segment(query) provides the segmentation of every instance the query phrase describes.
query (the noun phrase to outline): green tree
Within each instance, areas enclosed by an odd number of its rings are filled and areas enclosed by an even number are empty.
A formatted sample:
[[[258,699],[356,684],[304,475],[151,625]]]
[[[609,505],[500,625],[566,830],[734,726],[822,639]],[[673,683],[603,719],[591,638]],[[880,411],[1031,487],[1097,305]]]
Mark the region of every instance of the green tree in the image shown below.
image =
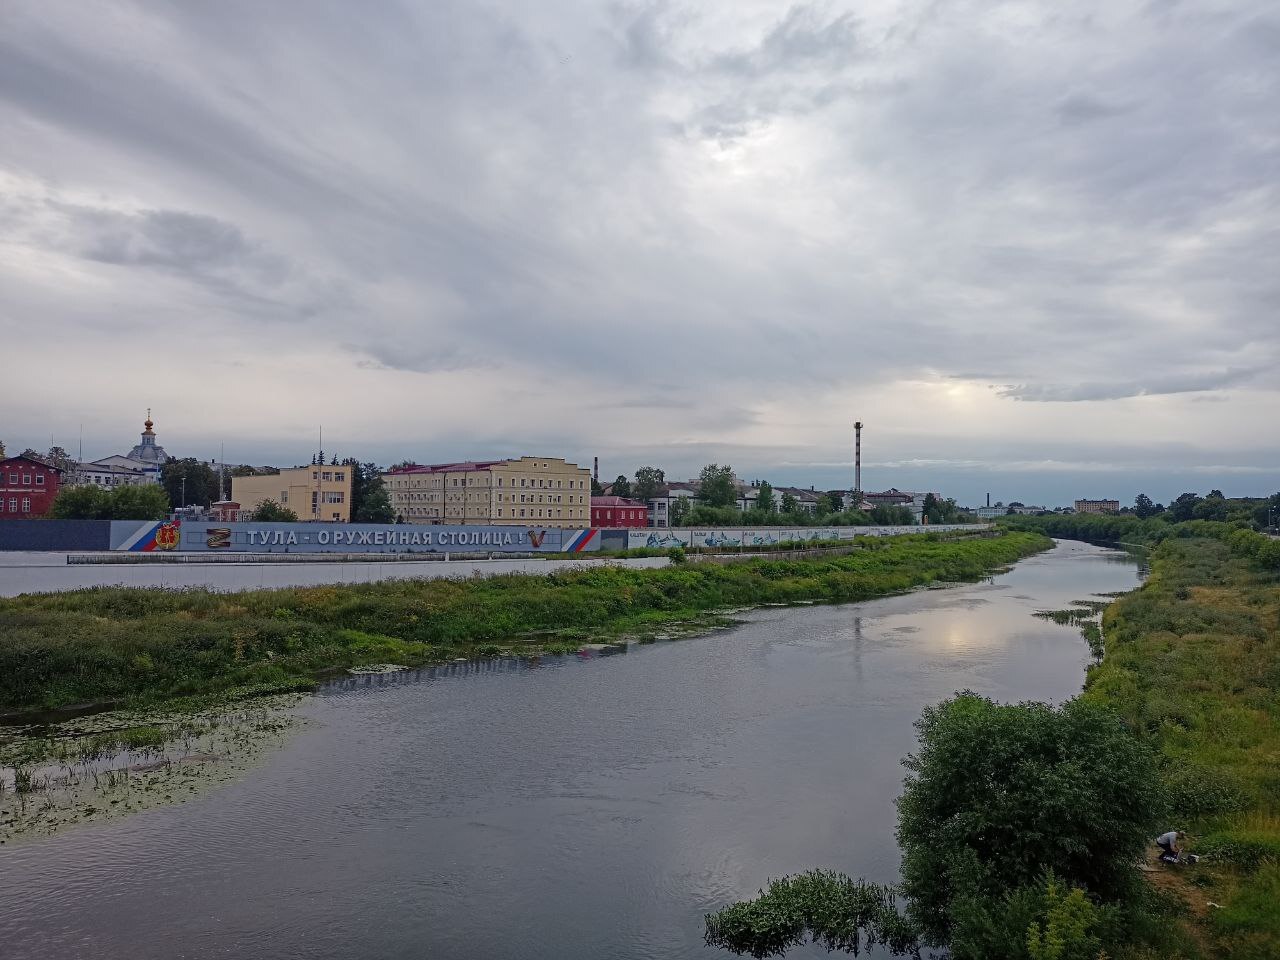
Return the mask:
[[[1161,808],[1162,797],[1152,749],[1127,731],[1110,712],[1075,699],[1058,708],[1040,704],[1002,705],[968,692],[925,711],[917,724],[920,750],[903,761],[910,772],[898,803],[903,889],[927,942],[941,947],[949,942],[958,907],[967,908],[965,901],[998,899],[1019,888],[1033,886],[1047,870],[1107,901],[1127,895]]]
[[[351,519],[356,522],[385,523],[394,522],[396,518],[382,476],[382,472],[375,462],[360,463],[356,458],[347,457],[339,465],[347,467],[351,475]]]
[[[728,465],[722,466],[712,463],[701,469],[700,476],[699,501],[710,507],[723,507],[732,505],[735,501],[737,492],[732,467]]]
[[[939,501],[935,494],[931,493],[927,493],[923,505],[923,514],[929,523],[938,523],[942,522],[942,512]]]
[[[818,497],[817,512],[822,515],[840,514],[844,509],[844,503],[847,492],[838,490],[830,490]]]
[[[112,489],[107,498],[109,505],[110,519],[119,520],[162,520],[171,512],[171,504],[160,485],[151,483],[121,485]]]
[[[692,506],[685,521],[689,526],[700,527],[714,527],[737,526],[743,524],[743,514],[736,506],[720,507],[712,507],[701,503]]]
[[[774,509],[773,491],[771,485],[766,481],[761,481],[758,489],[756,501],[756,509],[766,514],[771,513]]]
[[[1194,512],[1201,499],[1197,494],[1190,492],[1186,492],[1177,497],[1169,506],[1168,511],[1173,522],[1183,522],[1194,518]]]
[[[61,488],[51,505],[49,516],[55,519],[142,520],[159,520],[167,517],[172,507],[159,484],[122,484],[109,490],[86,484]]]
[[[94,485],[85,484],[73,486],[64,486],[60,488],[49,509],[48,516],[54,519],[110,519],[110,507],[106,491]]]
[[[272,499],[266,499],[261,502],[251,515],[252,521],[265,522],[297,522],[299,518],[295,512],[288,508],[282,506]]]
[[[629,481],[625,475],[619,475],[612,485],[611,492],[613,496],[628,498],[631,496],[631,486]]]
[[[785,515],[793,515],[797,513],[798,506],[798,502],[795,496],[788,491],[784,491],[781,496],[780,501],[780,511]]]
[[[221,498],[217,473],[208,464],[194,458],[170,459],[162,466],[160,481],[169,500],[175,507],[192,505],[205,506]]]
[[[872,522],[876,525],[894,526],[905,525],[910,525],[914,523],[914,515],[908,507],[881,504],[873,508],[870,515]]]
[[[6,457],[4,441],[0,440],[0,460]]]
[[[1139,519],[1145,519],[1156,514],[1155,505],[1151,499],[1144,493],[1140,493],[1135,499],[1133,512]]]
[[[366,481],[358,508],[352,515],[353,521],[367,523],[391,523],[396,521],[395,511],[381,476],[373,476],[370,480]]]
[[[1280,493],[1276,493],[1258,503],[1253,510],[1253,520],[1255,525],[1260,528],[1280,523]]]
[[[659,494],[665,482],[665,475],[663,470],[650,466],[643,466],[636,469],[632,486],[632,494],[634,498],[646,503]]]
[[[669,525],[672,527],[681,527],[686,525],[688,520],[689,514],[691,509],[691,505],[688,497],[681,495],[669,506]]]
[[[76,462],[63,448],[54,444],[43,458],[46,462],[64,472],[64,476],[74,473]]]
[[[1222,521],[1227,520],[1228,510],[1227,502],[1220,491],[1215,490],[1195,505],[1192,511],[1194,519]]]
[[[591,479],[591,496],[595,497],[603,495],[604,491],[603,485],[599,483],[597,479],[593,476]]]

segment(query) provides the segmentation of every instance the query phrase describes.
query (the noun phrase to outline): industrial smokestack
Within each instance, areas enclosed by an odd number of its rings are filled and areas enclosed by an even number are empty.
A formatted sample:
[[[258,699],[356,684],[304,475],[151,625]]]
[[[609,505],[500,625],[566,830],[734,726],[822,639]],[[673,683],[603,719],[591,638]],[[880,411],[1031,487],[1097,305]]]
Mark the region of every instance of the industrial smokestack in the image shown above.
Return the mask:
[[[986,506],[990,508],[990,496],[989,491],[986,495]]]
[[[598,484],[599,480],[598,467],[599,467],[598,456],[593,457],[593,477],[594,481]]]
[[[862,422],[858,420],[855,424],[855,480],[854,491],[855,495],[861,495],[861,482],[860,478],[861,460],[860,450]]]

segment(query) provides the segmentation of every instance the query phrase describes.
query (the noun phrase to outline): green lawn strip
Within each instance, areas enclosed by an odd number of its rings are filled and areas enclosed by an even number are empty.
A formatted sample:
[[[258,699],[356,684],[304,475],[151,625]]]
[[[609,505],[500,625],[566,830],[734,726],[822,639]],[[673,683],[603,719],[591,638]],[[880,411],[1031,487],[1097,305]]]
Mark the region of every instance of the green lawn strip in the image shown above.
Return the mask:
[[[1142,589],[1117,600],[1104,614],[1105,660],[1090,671],[1085,698],[1112,706],[1138,734],[1151,739],[1164,757],[1171,798],[1170,825],[1189,831],[1193,851],[1209,855],[1195,877],[1206,899],[1222,905],[1211,910],[1206,929],[1216,939],[1214,955],[1242,960],[1280,955],[1280,758],[1280,572],[1236,553],[1229,538],[1167,537],[1152,555],[1152,574]]]
[[[959,539],[923,534],[885,540],[867,539],[849,554],[817,558],[755,559],[730,564],[686,563],[653,570],[616,567],[573,569],[546,576],[515,575],[480,579],[387,582],[227,593],[196,589],[172,590],[105,587],[0,600],[0,712],[113,701],[129,704],[250,689],[295,689],[327,670],[368,663],[423,664],[467,656],[575,649],[581,642],[650,633],[727,608],[769,603],[857,601],[940,581],[972,580],[1050,545],[1042,535],[1012,531],[999,537]]]

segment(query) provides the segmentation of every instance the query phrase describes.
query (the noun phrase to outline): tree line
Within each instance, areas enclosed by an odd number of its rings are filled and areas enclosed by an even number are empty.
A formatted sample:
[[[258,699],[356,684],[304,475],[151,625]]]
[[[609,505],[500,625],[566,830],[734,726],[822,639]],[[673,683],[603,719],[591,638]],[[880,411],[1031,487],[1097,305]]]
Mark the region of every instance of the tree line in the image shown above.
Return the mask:
[[[847,491],[832,490],[819,494],[814,509],[805,509],[794,494],[784,490],[780,494],[765,480],[754,486],[755,505],[746,509],[740,508],[737,481],[732,466],[713,463],[702,467],[697,483],[698,492],[695,498],[678,497],[670,506],[668,522],[672,527],[755,526],[840,526],[907,525],[915,523],[915,513],[904,506],[879,505],[867,512],[845,504]],[[647,502],[659,496],[666,484],[664,471],[654,466],[642,466],[635,471],[634,480],[620,474],[609,488],[613,495]],[[943,499],[928,493],[923,506],[923,514],[929,524],[973,522],[974,517],[962,511],[952,499]],[[605,488],[593,480],[593,495],[601,495]]]

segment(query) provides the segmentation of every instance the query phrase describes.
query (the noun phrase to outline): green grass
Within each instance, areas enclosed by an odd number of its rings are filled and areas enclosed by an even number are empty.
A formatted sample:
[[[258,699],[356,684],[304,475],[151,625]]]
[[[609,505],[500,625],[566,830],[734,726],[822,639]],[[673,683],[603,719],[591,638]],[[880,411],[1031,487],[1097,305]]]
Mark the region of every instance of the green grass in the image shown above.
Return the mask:
[[[1013,532],[1001,536],[961,539],[925,534],[885,540],[866,538],[849,554],[817,558],[760,558],[731,564],[689,563],[656,570],[604,567],[566,571],[547,576],[506,576],[484,579],[389,582],[235,593],[186,590],[103,588],[0,599],[0,712],[120,700],[132,704],[245,690],[297,689],[325,670],[370,663],[420,664],[489,653],[571,650],[586,640],[656,632],[677,622],[709,617],[719,608],[805,600],[830,602],[862,600],[938,581],[973,580],[1050,544],[1035,533]]]
[[[1213,955],[1238,960],[1280,956],[1280,724],[1280,573],[1253,552],[1239,550],[1240,537],[1185,538],[1175,531],[1152,554],[1152,574],[1142,589],[1120,599],[1104,614],[1105,660],[1090,671],[1085,697],[1112,706],[1134,730],[1157,746],[1164,759],[1170,795],[1170,825],[1189,831],[1194,851],[1210,854],[1203,875],[1212,899],[1225,907],[1211,915],[1207,931],[1215,939]]]

